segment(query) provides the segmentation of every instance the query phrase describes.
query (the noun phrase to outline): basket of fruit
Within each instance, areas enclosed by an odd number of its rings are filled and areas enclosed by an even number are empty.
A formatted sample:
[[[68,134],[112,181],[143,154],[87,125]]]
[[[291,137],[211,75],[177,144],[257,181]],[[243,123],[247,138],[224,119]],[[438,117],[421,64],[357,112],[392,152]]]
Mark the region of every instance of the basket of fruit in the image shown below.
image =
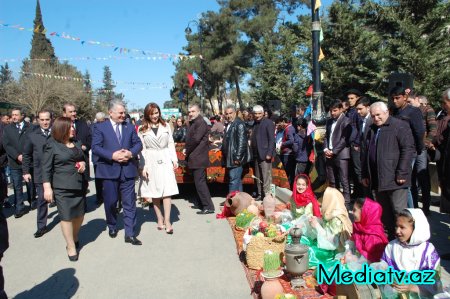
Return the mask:
[[[261,221],[259,225],[259,232],[252,232],[254,235],[250,240],[246,248],[246,256],[247,266],[251,269],[258,270],[262,268],[264,264],[264,252],[268,250],[279,253],[277,254],[283,253],[285,248],[286,238],[287,233],[282,233],[279,229],[276,224],[269,224],[265,221]]]

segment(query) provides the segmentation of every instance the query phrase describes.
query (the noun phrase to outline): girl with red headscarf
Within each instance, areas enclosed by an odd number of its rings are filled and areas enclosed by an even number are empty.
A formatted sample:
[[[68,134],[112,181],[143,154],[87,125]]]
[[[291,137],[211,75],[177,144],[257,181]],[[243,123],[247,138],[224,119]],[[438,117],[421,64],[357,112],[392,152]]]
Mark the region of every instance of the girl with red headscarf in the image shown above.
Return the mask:
[[[379,262],[381,257],[388,242],[388,240],[384,232],[382,221],[381,223],[382,208],[380,204],[368,198],[358,198],[355,202],[353,210],[355,221],[353,224],[353,241],[354,239],[356,249],[371,263],[375,262]]]
[[[312,208],[312,215],[317,217],[321,217],[321,214],[319,204],[312,189],[309,177],[304,174],[300,174],[294,179],[295,184],[294,185],[292,197],[290,201],[291,208],[290,208],[294,218],[298,218],[303,214],[308,211],[308,205],[311,204]]]

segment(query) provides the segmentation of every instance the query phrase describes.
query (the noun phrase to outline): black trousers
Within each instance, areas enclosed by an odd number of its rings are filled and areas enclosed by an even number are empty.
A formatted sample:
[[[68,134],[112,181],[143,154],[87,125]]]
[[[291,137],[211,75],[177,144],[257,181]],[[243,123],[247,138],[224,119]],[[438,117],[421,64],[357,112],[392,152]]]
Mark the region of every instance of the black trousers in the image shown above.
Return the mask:
[[[43,184],[37,184],[36,182],[35,186],[37,194],[37,228],[38,230],[43,228],[46,227],[47,223],[48,209],[48,204],[46,200],[45,202],[44,195]]]
[[[351,158],[349,170],[350,178],[352,179],[353,183],[353,193],[356,198],[359,197],[363,197],[365,194],[361,181],[362,181],[361,158],[361,154],[360,149],[356,151],[352,145],[350,149]]]
[[[204,168],[201,168],[197,169],[191,169],[192,173],[194,177],[194,181],[197,193],[199,197],[200,203],[202,209],[213,210],[215,210],[211,197],[207,183],[206,178],[206,169]]]
[[[389,191],[375,192],[376,200],[381,205],[383,210],[382,217],[382,221],[388,233],[388,238],[391,242],[391,240],[395,239],[396,214],[403,210],[407,208],[408,187],[403,189],[391,190]]]
[[[350,204],[350,189],[348,177],[348,170],[349,160],[345,159],[338,159],[334,157],[330,159],[326,158],[326,163],[327,177],[330,187],[338,188],[337,181],[339,181],[342,186],[344,198],[345,198],[345,203],[348,207]]]
[[[3,206],[4,201],[6,201],[8,196],[7,195],[8,186],[7,188],[8,183],[4,167],[0,167],[0,205]]]
[[[103,202],[103,184],[102,179],[98,178],[97,179],[96,170],[96,166],[94,163],[95,184],[96,192],[96,198],[98,202]]]

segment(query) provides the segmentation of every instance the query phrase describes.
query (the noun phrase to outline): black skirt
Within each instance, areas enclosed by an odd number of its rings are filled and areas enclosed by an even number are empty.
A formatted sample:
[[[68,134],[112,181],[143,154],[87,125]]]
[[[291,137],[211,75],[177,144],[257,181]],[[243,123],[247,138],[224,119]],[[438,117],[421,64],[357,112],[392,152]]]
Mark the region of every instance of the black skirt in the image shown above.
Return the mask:
[[[86,203],[83,194],[83,190],[59,189],[53,189],[54,197],[56,204],[59,216],[62,221],[69,221],[75,218],[79,217],[84,216],[85,212],[85,207]]]

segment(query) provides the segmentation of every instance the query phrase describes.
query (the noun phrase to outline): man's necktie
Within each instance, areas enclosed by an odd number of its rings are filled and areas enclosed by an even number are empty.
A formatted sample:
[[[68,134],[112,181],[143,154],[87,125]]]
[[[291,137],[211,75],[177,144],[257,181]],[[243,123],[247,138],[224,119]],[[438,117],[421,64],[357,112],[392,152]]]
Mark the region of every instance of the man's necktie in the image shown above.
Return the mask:
[[[48,137],[49,135],[49,129],[44,129],[44,133],[45,137]]]
[[[22,132],[20,123],[19,123],[17,124],[16,125],[16,126],[18,129],[20,135],[21,133]]]
[[[118,122],[116,125],[116,129],[115,131],[117,138],[120,144],[121,140],[121,135],[119,127],[120,125]]]

